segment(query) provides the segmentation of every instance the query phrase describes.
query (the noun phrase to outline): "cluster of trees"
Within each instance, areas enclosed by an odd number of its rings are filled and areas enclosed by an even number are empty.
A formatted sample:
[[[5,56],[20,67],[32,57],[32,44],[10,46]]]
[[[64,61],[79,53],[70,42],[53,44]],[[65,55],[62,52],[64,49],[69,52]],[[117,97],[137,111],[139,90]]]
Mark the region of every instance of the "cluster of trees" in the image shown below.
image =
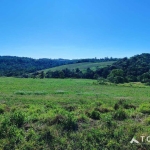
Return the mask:
[[[7,56],[0,56],[0,76],[13,76],[18,77],[20,76],[25,77],[26,75],[26,74],[35,72],[36,71],[53,67],[62,65],[74,63],[75,61],[76,60],[59,59],[34,59],[25,57]]]
[[[77,63],[90,62],[102,62],[115,61],[119,60],[121,59],[117,58],[109,57],[111,58],[107,57],[98,59],[96,57],[94,58],[93,58],[89,59],[91,58],[77,60]]]
[[[36,72],[31,75],[32,78],[84,78],[91,79],[95,79],[97,78],[94,71],[89,68],[87,68],[87,70],[83,72],[84,71],[82,71],[78,68],[71,70],[67,68],[66,69],[53,71],[47,71],[45,74],[43,71],[39,72]]]
[[[35,73],[34,72],[33,77],[40,77],[41,79],[41,75],[42,73],[42,77],[49,78],[79,78],[96,79],[100,78],[102,79],[106,79],[111,82],[116,83],[133,82],[137,82],[137,81],[145,83],[150,84],[150,54],[140,54],[142,55],[137,55],[130,58],[124,58],[119,60],[113,64],[113,65],[98,69],[95,71],[94,71],[89,68],[85,71],[84,72],[78,69],[78,68],[74,70],[65,69],[57,71],[49,71],[45,73],[43,72]]]
[[[66,59],[44,59],[46,58],[40,59],[34,59],[25,57],[7,56],[0,56],[0,76],[6,76],[11,77],[9,76],[18,77],[28,77],[28,75],[27,74],[35,72],[41,70],[58,66],[63,65],[76,63],[87,62],[101,62],[117,60],[117,58],[108,58],[108,57],[101,59],[94,58],[90,59],[91,58],[85,59],[76,59],[72,60]]]
[[[119,60],[113,64],[114,69],[119,69],[123,71],[124,82],[135,82],[139,81],[144,83],[148,83],[149,85],[150,81],[150,54],[146,53],[142,53],[144,54],[134,56],[128,59],[129,58],[126,58]]]
[[[104,68],[97,70],[97,74],[104,78],[106,78],[110,81],[115,83],[132,82],[140,82],[148,84],[150,84],[150,54],[146,53],[144,53],[140,55],[136,55],[130,58],[124,58],[119,60],[112,65],[112,66]]]
[[[106,79],[111,82],[115,83],[134,82],[140,81],[141,82],[145,83],[150,84],[150,54],[146,53],[142,53],[144,54],[134,56],[130,58],[126,57],[122,59],[110,58],[107,57],[103,59],[96,59],[98,58],[88,59],[71,60],[63,59],[34,59],[25,57],[7,56],[0,56],[0,76],[8,76],[23,77],[28,78],[26,77],[41,78],[82,78],[93,79],[102,78]],[[61,65],[74,63],[89,62],[98,62],[111,61],[115,61],[113,60],[118,60],[110,66],[104,67],[105,68],[100,68],[95,71],[94,71],[89,68],[85,71],[84,72],[77,68],[73,70],[65,69],[57,71],[49,71],[45,73],[43,72],[39,72],[37,71],[41,70]],[[30,75],[28,74],[33,73]]]

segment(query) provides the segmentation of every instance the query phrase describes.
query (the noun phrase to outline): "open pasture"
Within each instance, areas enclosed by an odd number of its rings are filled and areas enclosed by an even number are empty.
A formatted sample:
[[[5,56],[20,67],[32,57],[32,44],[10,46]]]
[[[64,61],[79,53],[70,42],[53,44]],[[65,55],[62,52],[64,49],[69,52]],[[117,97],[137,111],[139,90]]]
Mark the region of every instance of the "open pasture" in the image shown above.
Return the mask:
[[[142,141],[138,144],[131,144],[130,141],[135,135],[140,142],[140,136],[144,135],[145,137],[150,135],[150,87],[141,84],[126,86],[128,85],[99,85],[96,80],[78,79],[31,79],[9,78],[0,78],[0,149],[37,149],[46,149],[44,150],[53,149],[71,150],[73,149],[78,150],[83,149],[87,150],[92,149],[108,150],[131,149],[135,150],[139,148],[143,149],[149,147],[148,144],[142,144]]]

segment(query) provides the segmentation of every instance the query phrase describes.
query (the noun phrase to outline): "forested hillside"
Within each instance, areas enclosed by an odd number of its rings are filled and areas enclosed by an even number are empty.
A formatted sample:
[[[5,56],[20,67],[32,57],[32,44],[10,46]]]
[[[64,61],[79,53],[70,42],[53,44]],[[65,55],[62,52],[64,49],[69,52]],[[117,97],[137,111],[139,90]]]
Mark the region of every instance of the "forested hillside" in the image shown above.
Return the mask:
[[[144,53],[140,55],[136,55],[130,58],[126,58],[121,59],[116,62],[111,66],[100,69],[99,69],[95,72],[101,77],[109,79],[109,81],[117,83],[124,82],[134,82],[138,81],[145,82],[150,82],[150,54],[146,53]]]
[[[37,77],[44,78],[42,77],[51,78],[81,78],[96,79],[101,78],[108,79],[106,80],[115,83],[134,82],[140,81],[141,82],[150,84],[150,54],[148,54],[144,53],[140,55],[136,55],[130,58],[126,58],[120,59],[111,65],[105,66],[107,67],[98,68],[98,66],[96,70],[92,70],[91,68],[88,68],[84,71],[79,68],[80,66],[78,65],[76,69],[74,67],[73,69],[69,68],[62,68],[62,70],[49,70],[45,73],[46,72],[40,72],[32,74],[34,75],[32,76]]]
[[[49,68],[61,65],[72,63],[74,62],[74,60],[58,59],[35,59],[24,57],[8,56],[0,56],[0,76],[25,76],[26,73],[29,73],[43,69]]]
[[[8,76],[23,77],[27,77],[28,75],[26,74],[31,73],[41,70],[58,66],[75,63],[88,62],[105,62],[109,61],[118,60],[117,58],[107,58],[107,57],[102,59],[98,59],[94,58],[90,59],[76,59],[72,60],[66,59],[49,59],[45,58],[41,59],[34,59],[25,57],[7,56],[0,56],[0,76]]]

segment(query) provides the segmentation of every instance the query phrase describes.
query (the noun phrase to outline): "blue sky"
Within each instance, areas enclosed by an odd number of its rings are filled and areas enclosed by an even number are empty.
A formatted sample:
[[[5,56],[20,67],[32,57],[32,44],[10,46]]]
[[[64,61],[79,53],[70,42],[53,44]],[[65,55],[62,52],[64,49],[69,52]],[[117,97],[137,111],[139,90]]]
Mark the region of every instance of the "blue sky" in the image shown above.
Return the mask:
[[[0,55],[20,56],[36,58],[67,58],[71,59],[80,58],[91,58],[98,57],[96,58],[111,57],[129,57],[138,54],[150,52],[150,1],[148,0],[77,0],[0,0]]]

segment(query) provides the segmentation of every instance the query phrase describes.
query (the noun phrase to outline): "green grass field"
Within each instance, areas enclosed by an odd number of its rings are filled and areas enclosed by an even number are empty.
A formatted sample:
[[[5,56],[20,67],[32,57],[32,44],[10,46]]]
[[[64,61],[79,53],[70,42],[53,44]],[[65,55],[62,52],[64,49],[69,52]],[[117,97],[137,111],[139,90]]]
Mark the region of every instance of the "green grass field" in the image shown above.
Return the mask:
[[[82,150],[126,150],[149,149],[149,144],[144,137],[144,142],[142,143],[140,136],[144,135],[146,137],[150,135],[150,87],[139,84],[132,83],[123,85],[98,85],[96,80],[76,79],[31,79],[9,78],[0,78],[0,150],[21,150],[50,150]],[[140,143],[138,144],[131,144],[130,142],[134,135]]]
[[[84,71],[88,68],[89,68],[95,71],[96,69],[106,67],[109,65],[111,65],[116,61],[110,61],[108,62],[103,62],[95,63],[87,62],[83,63],[79,63],[64,65],[60,66],[51,68],[49,69],[45,69],[44,72],[46,72],[50,70],[53,71],[65,69],[67,68],[71,70],[78,68],[82,71]]]

